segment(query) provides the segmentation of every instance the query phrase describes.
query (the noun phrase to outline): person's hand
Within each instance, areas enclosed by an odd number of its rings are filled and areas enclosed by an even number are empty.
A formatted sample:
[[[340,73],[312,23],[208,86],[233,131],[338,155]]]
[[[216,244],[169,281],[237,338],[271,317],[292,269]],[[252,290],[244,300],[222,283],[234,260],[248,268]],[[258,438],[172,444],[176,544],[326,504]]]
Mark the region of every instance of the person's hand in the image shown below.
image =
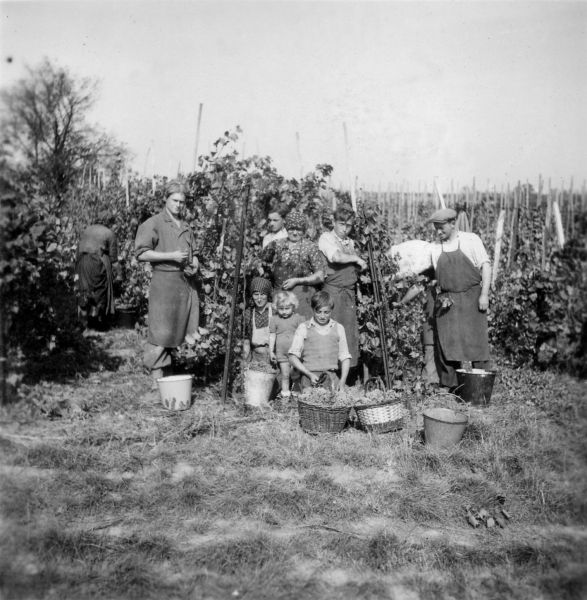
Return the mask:
[[[117,282],[121,282],[123,279],[122,273],[122,269],[119,263],[117,262],[118,263],[114,263],[113,267],[114,277]]]
[[[481,294],[479,298],[478,304],[480,312],[486,312],[489,306],[489,299],[487,294]]]
[[[282,287],[285,290],[289,290],[293,288],[300,283],[298,278],[289,278],[283,282]]]
[[[341,381],[339,381],[337,385],[337,387],[336,391],[344,391],[344,390],[346,387],[345,383]]]
[[[316,385],[319,381],[320,380],[320,376],[314,373],[310,373],[309,378],[312,385]]]
[[[181,251],[183,250],[178,250],[169,253],[169,258],[173,261],[178,263],[182,265],[187,262],[188,258],[188,254],[187,250]]]
[[[367,269],[367,265],[366,261],[365,261],[359,257],[356,263],[359,267],[361,271],[362,271]]]
[[[275,352],[271,351],[270,352],[270,362],[272,363],[276,363],[277,361],[276,355]]]
[[[193,277],[198,271],[199,267],[199,262],[196,256],[192,258],[192,263],[185,266],[184,269],[184,274],[189,277]]]

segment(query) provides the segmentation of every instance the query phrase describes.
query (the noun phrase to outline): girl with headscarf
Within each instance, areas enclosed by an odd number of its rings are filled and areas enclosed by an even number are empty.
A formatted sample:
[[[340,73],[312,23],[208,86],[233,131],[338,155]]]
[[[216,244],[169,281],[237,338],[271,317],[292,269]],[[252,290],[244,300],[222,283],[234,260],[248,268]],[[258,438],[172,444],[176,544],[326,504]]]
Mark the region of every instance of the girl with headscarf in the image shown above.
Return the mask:
[[[299,211],[292,211],[287,216],[285,222],[288,238],[281,240],[273,241],[263,252],[263,260],[269,264],[275,292],[281,289],[294,292],[299,302],[298,312],[310,319],[313,313],[310,302],[312,297],[324,280],[325,260],[316,243],[303,239],[307,226],[306,217]]]
[[[269,363],[270,359],[270,350],[269,346],[270,336],[270,332],[269,325],[273,314],[271,304],[268,302],[270,298],[272,289],[271,284],[268,280],[260,277],[256,277],[251,280],[250,290],[252,307],[245,309],[244,320],[245,334],[243,344],[243,355],[245,359],[252,362],[265,363]]]

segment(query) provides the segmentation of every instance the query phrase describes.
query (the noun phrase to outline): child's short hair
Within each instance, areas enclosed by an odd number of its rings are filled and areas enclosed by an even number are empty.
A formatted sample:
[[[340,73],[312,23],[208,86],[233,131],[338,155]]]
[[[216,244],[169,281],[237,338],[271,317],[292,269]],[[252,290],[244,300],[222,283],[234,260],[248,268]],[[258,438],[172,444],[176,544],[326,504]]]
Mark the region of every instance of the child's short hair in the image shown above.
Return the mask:
[[[334,302],[330,295],[324,291],[317,291],[311,298],[311,307],[314,311],[318,310],[327,306],[332,309],[334,306]]]
[[[344,204],[340,204],[333,212],[333,220],[336,221],[344,221],[344,222],[355,219],[355,214],[353,210],[350,206]]]
[[[273,304],[273,308],[277,309],[278,305],[293,306],[296,310],[299,305],[299,301],[297,297],[294,292],[283,290],[279,290],[275,295]]]

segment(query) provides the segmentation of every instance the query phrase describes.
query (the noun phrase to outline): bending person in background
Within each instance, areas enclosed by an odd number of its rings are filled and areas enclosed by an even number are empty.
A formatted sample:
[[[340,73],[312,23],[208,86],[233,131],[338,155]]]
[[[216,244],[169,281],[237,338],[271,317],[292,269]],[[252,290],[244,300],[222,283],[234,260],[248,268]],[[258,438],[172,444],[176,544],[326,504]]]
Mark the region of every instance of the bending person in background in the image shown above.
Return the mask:
[[[453,388],[457,387],[456,369],[460,367],[462,362],[472,362],[475,368],[490,368],[487,319],[491,273],[490,259],[480,237],[473,233],[459,231],[456,225],[457,212],[452,209],[442,209],[435,212],[427,221],[433,224],[439,241],[431,246],[431,262],[434,267],[439,290],[435,305],[434,318],[436,336],[435,341],[437,349],[436,360],[441,385]]]
[[[77,283],[78,293],[78,313],[85,327],[95,328],[102,330],[107,327],[109,318],[115,313],[113,284],[114,280],[113,268],[116,269],[118,262],[118,251],[117,242],[114,232],[103,224],[94,224],[87,227],[82,233],[78,247],[78,256],[75,269],[78,279]]]
[[[333,231],[323,233],[319,238],[318,245],[327,262],[326,275],[323,288],[331,297],[334,303],[334,307],[332,311],[332,319],[343,325],[351,357],[350,368],[356,367],[359,359],[359,331],[357,317],[356,294],[356,285],[359,271],[367,269],[367,264],[356,252],[353,241],[348,236],[354,224],[355,215],[352,209],[346,206],[342,205],[333,212]]]
[[[285,222],[288,238],[271,242],[263,252],[262,258],[269,266],[273,281],[274,294],[281,289],[294,292],[299,302],[298,312],[309,319],[312,315],[311,299],[317,288],[324,281],[325,260],[317,245],[304,237],[307,226],[306,218],[301,212],[291,211],[287,216]]]
[[[272,209],[268,214],[268,226],[269,232],[263,237],[262,244],[263,249],[267,247],[271,242],[288,238],[288,233],[284,226],[285,210],[280,208],[281,209]]]
[[[197,332],[199,317],[199,299],[193,283],[199,264],[194,252],[195,242],[191,228],[180,219],[185,205],[185,190],[182,182],[172,181],[166,185],[166,197],[165,206],[163,210],[140,225],[135,240],[135,253],[139,261],[150,262],[152,266],[152,278],[149,292],[148,337],[144,357],[144,364],[150,371],[156,387],[156,379],[169,373],[172,362],[171,351],[184,342],[185,336]]]

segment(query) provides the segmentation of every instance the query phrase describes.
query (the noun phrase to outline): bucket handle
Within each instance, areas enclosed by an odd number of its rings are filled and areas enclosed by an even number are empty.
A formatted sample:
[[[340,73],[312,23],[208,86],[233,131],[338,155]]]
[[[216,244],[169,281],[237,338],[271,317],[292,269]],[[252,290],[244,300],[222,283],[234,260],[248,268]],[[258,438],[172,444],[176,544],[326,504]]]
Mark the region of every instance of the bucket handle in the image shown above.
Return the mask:
[[[436,394],[426,399],[423,405],[423,408],[447,408],[465,414],[470,421],[471,407],[470,403],[465,402],[461,397],[451,392],[441,391]],[[457,406],[446,406],[446,402],[443,402],[442,397],[451,397]]]

